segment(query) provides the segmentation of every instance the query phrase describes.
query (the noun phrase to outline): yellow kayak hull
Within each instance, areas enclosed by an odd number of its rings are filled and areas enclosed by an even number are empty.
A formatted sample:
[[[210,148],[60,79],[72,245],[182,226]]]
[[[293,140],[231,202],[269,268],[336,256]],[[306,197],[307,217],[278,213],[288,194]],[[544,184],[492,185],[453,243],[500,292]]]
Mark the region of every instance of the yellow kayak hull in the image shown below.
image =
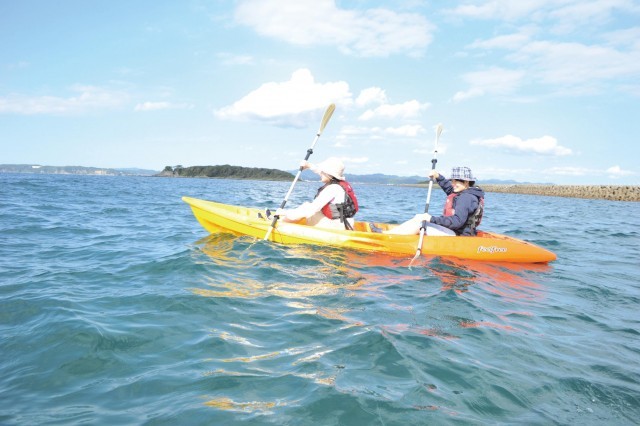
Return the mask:
[[[287,223],[279,221],[270,235],[269,240],[284,244],[308,244],[341,247],[355,250],[412,256],[416,253],[419,235],[399,235],[371,232],[368,223],[356,222],[353,231],[309,226],[302,223]],[[556,255],[552,252],[529,242],[494,233],[480,231],[476,237],[424,236],[421,253],[425,256],[441,256],[490,262],[539,263],[546,263],[556,259]],[[263,210],[230,205],[188,197],[181,198],[190,206],[198,222],[210,233],[227,232],[263,239],[271,225],[271,220],[264,218]],[[385,230],[391,229],[396,225],[376,223],[377,226]]]

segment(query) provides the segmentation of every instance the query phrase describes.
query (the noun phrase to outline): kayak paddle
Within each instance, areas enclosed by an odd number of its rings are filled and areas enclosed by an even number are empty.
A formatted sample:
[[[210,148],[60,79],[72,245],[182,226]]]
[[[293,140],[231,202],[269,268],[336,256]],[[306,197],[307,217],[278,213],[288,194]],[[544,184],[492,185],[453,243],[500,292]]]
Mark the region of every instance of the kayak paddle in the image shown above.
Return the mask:
[[[315,137],[311,146],[307,151],[304,161],[307,161],[312,153],[313,153],[313,149],[320,136],[331,117],[335,109],[335,104],[331,103],[327,108],[322,119],[319,129]],[[280,206],[282,210],[285,206],[291,193],[303,170],[301,165],[285,197]],[[268,240],[273,229],[274,229],[277,222],[280,216],[274,216],[271,224],[263,240]]]
[[[424,219],[421,224],[418,244],[415,256],[414,256],[409,265],[410,269],[414,261],[421,255],[421,251],[423,240],[426,230],[427,223]],[[432,165],[431,171],[435,170],[435,168],[437,161],[437,151],[438,141],[441,134],[443,130],[443,126],[441,123],[437,125],[435,142],[434,155],[431,161]],[[428,213],[429,208],[432,189],[434,179],[432,177],[429,182],[428,193],[424,212]]]

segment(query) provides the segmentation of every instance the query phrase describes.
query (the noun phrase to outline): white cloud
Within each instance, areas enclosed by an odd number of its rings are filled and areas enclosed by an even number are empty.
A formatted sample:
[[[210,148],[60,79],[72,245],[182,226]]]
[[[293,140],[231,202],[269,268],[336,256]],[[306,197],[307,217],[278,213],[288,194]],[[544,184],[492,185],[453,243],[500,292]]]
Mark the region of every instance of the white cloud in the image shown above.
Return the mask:
[[[134,109],[136,111],[152,111],[165,109],[169,109],[170,107],[170,103],[166,102],[146,102],[138,104],[137,104]]]
[[[455,93],[452,99],[453,102],[459,102],[476,97],[484,96],[486,93],[484,89],[480,87],[475,87],[465,91],[460,91]]]
[[[521,47],[527,43],[530,39],[531,35],[523,32],[498,36],[485,40],[477,40],[468,46],[471,49],[516,49]]]
[[[554,167],[546,169],[543,173],[547,174],[563,176],[579,176],[596,175],[600,175],[602,172],[598,170],[581,167],[565,166],[561,167]]]
[[[254,58],[249,55],[240,55],[228,53],[220,53],[216,55],[221,61],[223,65],[252,65],[254,62]]]
[[[358,56],[386,56],[394,54],[406,54],[410,56],[421,56],[424,50],[431,41],[434,28],[423,16],[416,14],[400,13],[387,9],[348,10],[337,7],[335,0],[298,0],[294,2],[288,0],[241,0],[235,10],[235,18],[239,23],[251,27],[260,34],[282,40],[295,45],[313,46],[322,45],[336,46],[342,53]]]
[[[352,137],[356,137],[364,135],[368,135],[372,132],[372,128],[364,126],[360,126],[346,125],[341,128],[338,138]]]
[[[481,1],[469,2],[450,10],[450,14],[462,17],[501,21],[505,20],[513,22],[523,19],[539,23],[552,24],[555,31],[571,31],[577,29],[584,29],[588,23],[603,23],[610,19],[613,13],[621,13],[636,14],[640,13],[640,6],[633,0],[530,0],[524,1],[502,0],[479,0]]]
[[[625,29],[613,31],[605,34],[603,34],[603,39],[610,43],[614,45],[625,46],[629,46],[636,49],[640,48],[640,27],[634,27]]]
[[[383,104],[387,103],[387,99],[385,91],[383,89],[376,87],[373,87],[362,90],[358,96],[355,101],[356,105],[362,107],[373,103],[378,104]]]
[[[410,138],[414,138],[427,132],[421,125],[404,125],[396,127],[387,127],[375,126],[371,127],[361,126],[350,126],[343,126],[339,132],[338,139],[351,139],[356,138],[360,139],[364,138],[371,139],[388,139],[389,137]]]
[[[154,111],[160,110],[179,109],[190,109],[194,106],[188,104],[182,103],[177,104],[168,102],[151,102],[149,101],[147,102],[140,103],[135,106],[134,110],[139,112]]]
[[[640,72],[640,50],[626,52],[617,50],[606,46],[590,46],[578,43],[563,43],[537,42],[527,45],[513,56],[517,61],[534,67],[535,73],[544,83],[574,86],[587,84],[595,81],[612,79],[627,76],[633,76]]]
[[[563,156],[572,154],[572,151],[568,148],[558,145],[557,140],[550,136],[544,136],[540,138],[536,138],[524,140],[518,137],[511,135],[507,135],[500,138],[480,140],[472,140],[469,144],[492,148],[503,149],[510,152],[527,153],[533,153],[542,155]]]
[[[503,0],[469,2],[450,11],[455,15],[479,19],[504,20],[518,22],[519,29],[513,33],[499,34],[494,37],[475,41],[467,46],[467,50],[476,55],[483,55],[499,49],[507,51],[507,55],[499,59],[508,61],[514,64],[512,85],[501,92],[494,92],[481,83],[469,81],[480,78],[485,71],[464,75],[470,85],[469,89],[455,93],[453,100],[458,101],[489,94],[507,94],[513,92],[525,83],[531,84],[542,83],[565,93],[576,94],[601,92],[605,83],[614,83],[620,92],[628,92],[625,88],[640,72],[640,28],[631,27],[608,32],[609,27],[603,27],[616,14],[625,14],[631,21],[640,14],[640,5],[632,0],[534,0],[523,2]]]
[[[390,135],[408,137],[415,137],[421,134],[426,133],[424,127],[420,125],[404,125],[397,127],[389,127],[385,129],[385,133]]]
[[[627,176],[635,175],[635,173],[634,172],[621,169],[621,167],[617,165],[610,167],[606,170],[606,172],[610,178],[615,179]]]
[[[526,16],[531,16],[532,13],[537,12],[547,4],[555,0],[535,0],[521,1],[499,0],[492,0],[488,1],[478,1],[479,5],[466,3],[451,10],[450,13],[459,16],[480,19],[513,20]]]
[[[360,164],[365,163],[369,161],[369,157],[341,157],[341,160],[345,163]]]
[[[0,113],[11,113],[28,115],[47,114],[75,114],[82,113],[92,110],[116,108],[124,104],[129,98],[127,93],[119,91],[112,91],[99,87],[83,85],[76,85],[71,87],[71,91],[77,93],[75,96],[66,97],[50,96],[46,96],[10,95],[6,97],[0,98]]]
[[[385,118],[389,119],[404,118],[413,118],[418,117],[421,112],[431,106],[427,103],[420,104],[416,99],[399,104],[384,104],[379,106],[372,110],[365,111],[358,119],[362,121],[367,121],[372,119]]]
[[[234,119],[245,120],[252,119],[271,122],[280,125],[299,127],[307,125],[310,118],[316,116],[318,111],[323,110],[331,103],[339,103],[343,102],[348,104],[352,102],[348,84],[343,81],[324,83],[316,83],[309,69],[299,69],[293,73],[290,80],[283,82],[271,82],[262,84],[259,88],[251,92],[231,105],[220,109],[213,113],[220,119]]]
[[[629,171],[621,170],[619,166],[615,166],[611,167],[606,170],[596,169],[584,167],[568,166],[559,166],[557,167],[551,167],[543,170],[525,169],[495,169],[491,168],[483,170],[485,175],[502,176],[500,177],[533,175],[540,176],[567,176],[571,177],[596,176],[602,176],[606,173],[610,179],[615,179],[626,176],[635,175],[635,173]]]
[[[554,20],[556,24],[555,30],[563,32],[568,31],[572,31],[578,28],[583,28],[587,24],[599,24],[606,23],[611,17],[613,13],[637,14],[640,13],[640,6],[633,0],[575,0],[563,2],[566,3],[559,7],[554,7],[553,3],[547,11],[549,19]]]
[[[458,102],[475,97],[486,95],[503,95],[511,93],[520,86],[525,75],[524,71],[518,71],[495,67],[483,71],[471,72],[464,75],[463,78],[470,87],[468,90],[457,92],[453,97],[453,102]]]
[[[474,48],[514,48],[507,58],[523,70],[510,70],[503,68],[497,68],[465,74],[463,78],[470,86],[469,90],[457,92],[452,99],[457,102],[475,97],[492,94],[503,95],[513,93],[525,83],[541,83],[559,88],[568,93],[592,93],[601,83],[616,81],[622,92],[625,78],[634,78],[640,71],[640,44],[627,50],[620,50],[611,45],[587,45],[575,42],[530,41],[520,46],[510,46],[491,39],[484,41],[477,41],[470,45]],[[623,33],[616,32],[610,40],[628,44],[634,32]]]

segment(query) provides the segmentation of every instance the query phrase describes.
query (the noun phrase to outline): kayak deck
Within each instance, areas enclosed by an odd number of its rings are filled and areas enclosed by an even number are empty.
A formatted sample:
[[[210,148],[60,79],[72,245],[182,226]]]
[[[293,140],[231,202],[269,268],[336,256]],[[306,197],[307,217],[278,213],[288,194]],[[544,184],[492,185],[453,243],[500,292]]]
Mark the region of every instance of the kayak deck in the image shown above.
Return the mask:
[[[288,223],[279,221],[269,237],[270,241],[285,244],[303,244],[326,245],[364,251],[385,253],[399,255],[414,255],[417,249],[419,235],[400,235],[371,232],[370,224],[365,222],[355,222],[354,231],[307,226],[303,223]],[[441,256],[492,262],[536,263],[546,263],[556,259],[556,255],[550,251],[531,243],[504,235],[481,231],[475,237],[427,236],[423,238],[422,255]],[[210,233],[228,232],[260,238],[264,238],[272,222],[269,218],[264,217],[264,211],[257,209],[230,205],[183,196],[183,201],[189,204],[198,222]],[[391,229],[397,225],[383,223],[373,224],[383,230]]]

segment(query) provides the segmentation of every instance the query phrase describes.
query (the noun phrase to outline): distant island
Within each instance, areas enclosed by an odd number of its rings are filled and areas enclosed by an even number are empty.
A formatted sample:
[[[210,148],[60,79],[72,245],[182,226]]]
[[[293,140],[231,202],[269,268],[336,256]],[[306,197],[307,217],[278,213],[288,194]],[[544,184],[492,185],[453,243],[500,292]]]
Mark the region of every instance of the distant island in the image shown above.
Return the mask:
[[[227,165],[205,166],[197,166],[183,167],[179,165],[174,167],[166,166],[163,171],[155,176],[166,177],[204,177],[211,178],[234,179],[260,180],[283,181],[289,181],[295,177],[290,173],[275,169],[259,168],[251,168]]]

